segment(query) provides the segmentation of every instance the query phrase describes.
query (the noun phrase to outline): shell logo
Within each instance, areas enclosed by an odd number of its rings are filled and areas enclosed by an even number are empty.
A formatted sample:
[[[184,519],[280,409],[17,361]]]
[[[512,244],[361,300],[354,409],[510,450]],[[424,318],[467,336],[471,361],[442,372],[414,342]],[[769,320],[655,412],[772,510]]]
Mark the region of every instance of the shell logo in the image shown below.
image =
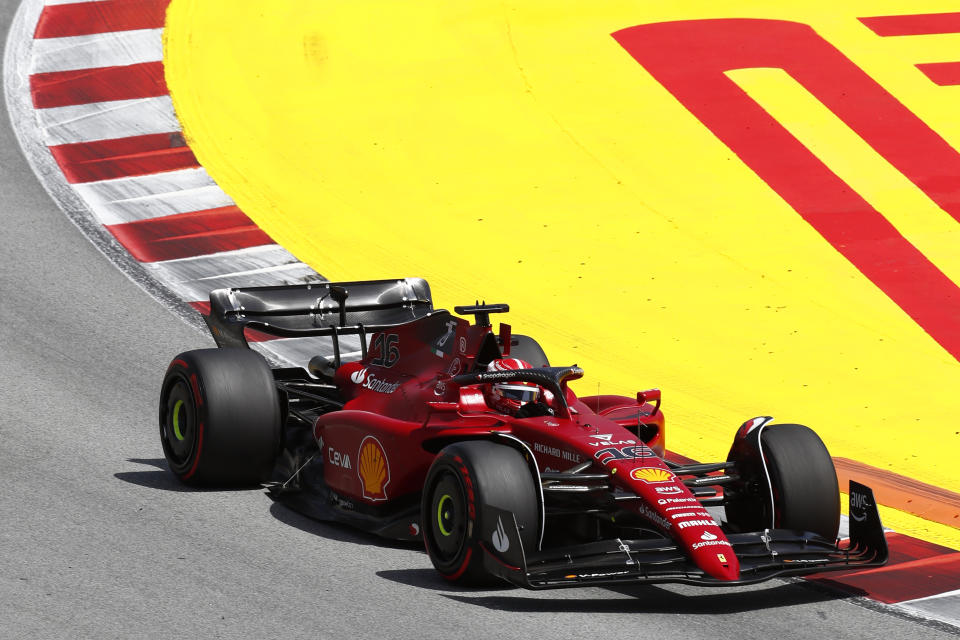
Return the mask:
[[[630,474],[632,478],[648,482],[665,482],[670,481],[674,478],[673,474],[666,470],[658,468],[636,468]]]
[[[366,436],[361,442],[357,456],[358,462],[357,466],[358,474],[362,484],[362,492],[363,498],[373,501],[387,500],[386,487],[390,481],[389,463],[383,445],[373,436]]]

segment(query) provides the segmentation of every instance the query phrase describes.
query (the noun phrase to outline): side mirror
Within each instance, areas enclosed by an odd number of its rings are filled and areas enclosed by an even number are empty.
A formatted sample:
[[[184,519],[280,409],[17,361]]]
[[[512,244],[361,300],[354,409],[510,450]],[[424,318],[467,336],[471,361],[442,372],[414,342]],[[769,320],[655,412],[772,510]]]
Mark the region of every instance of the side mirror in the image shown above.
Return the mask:
[[[638,404],[642,405],[649,402],[654,402],[655,404],[654,409],[651,415],[656,414],[660,407],[661,403],[661,390],[657,388],[643,391],[637,392],[637,400]]]

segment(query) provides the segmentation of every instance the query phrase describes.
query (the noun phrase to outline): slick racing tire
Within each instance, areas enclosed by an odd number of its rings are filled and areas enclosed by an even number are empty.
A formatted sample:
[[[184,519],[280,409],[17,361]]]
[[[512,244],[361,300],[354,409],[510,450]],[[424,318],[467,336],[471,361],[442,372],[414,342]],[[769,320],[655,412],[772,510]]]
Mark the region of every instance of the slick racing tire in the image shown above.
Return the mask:
[[[261,355],[247,349],[227,348],[188,351],[177,356],[169,366],[163,382],[159,406],[159,423],[162,446],[171,471],[184,483],[200,486],[253,486],[268,478],[278,452],[281,435],[281,416],[279,397],[270,368]]]
[[[522,454],[512,447],[487,441],[467,441],[447,446],[437,455],[427,475],[421,502],[421,527],[427,552],[436,570],[448,580],[463,585],[478,586],[503,584],[502,580],[484,570],[484,551],[481,545],[483,539],[490,545],[490,535],[497,530],[498,522],[485,522],[483,505],[488,504],[513,512],[520,530],[522,545],[527,552],[537,549],[540,533],[540,519],[535,481]]]
[[[727,517],[731,524],[739,531],[754,531],[766,528],[778,528],[814,532],[832,541],[837,536],[840,518],[839,486],[833,461],[825,445],[816,433],[808,427],[797,424],[767,425],[761,434],[762,452],[770,478],[769,488],[760,471],[758,489],[751,499],[727,507]],[[773,502],[773,512],[771,512],[771,493]]]

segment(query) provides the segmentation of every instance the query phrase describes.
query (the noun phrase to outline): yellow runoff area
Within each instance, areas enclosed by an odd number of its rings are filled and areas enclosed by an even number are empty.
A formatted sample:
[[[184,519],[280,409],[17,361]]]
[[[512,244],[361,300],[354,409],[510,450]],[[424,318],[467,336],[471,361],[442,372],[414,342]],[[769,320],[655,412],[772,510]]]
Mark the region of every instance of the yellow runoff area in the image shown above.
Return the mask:
[[[422,276],[430,282],[437,306],[449,308],[479,299],[512,304],[508,320],[517,331],[537,337],[555,364],[579,363],[587,373],[577,392],[629,394],[654,385],[663,389],[670,448],[703,461],[724,457],[737,425],[757,414],[811,425],[833,453],[960,492],[954,466],[960,447],[952,390],[960,387],[960,364],[847,261],[632,58],[609,34],[632,25],[673,20],[743,17],[807,22],[952,144],[960,146],[960,125],[954,116],[960,88],[935,86],[913,64],[956,60],[960,35],[879,38],[856,17],[942,11],[942,3],[923,1],[784,2],[710,1],[666,3],[551,1],[281,1],[264,5],[211,0],[172,0],[164,34],[166,78],[189,143],[204,167],[254,221],[281,244],[331,280]],[[747,68],[727,74],[878,210],[951,278],[960,283],[959,226],[783,71]],[[899,527],[960,549],[960,529],[922,526],[907,517]]]
[[[960,546],[956,528],[921,518],[906,512],[879,504],[878,509],[883,526],[894,531],[939,544],[960,551]],[[848,507],[849,495],[842,491],[841,496],[842,513],[848,516]]]

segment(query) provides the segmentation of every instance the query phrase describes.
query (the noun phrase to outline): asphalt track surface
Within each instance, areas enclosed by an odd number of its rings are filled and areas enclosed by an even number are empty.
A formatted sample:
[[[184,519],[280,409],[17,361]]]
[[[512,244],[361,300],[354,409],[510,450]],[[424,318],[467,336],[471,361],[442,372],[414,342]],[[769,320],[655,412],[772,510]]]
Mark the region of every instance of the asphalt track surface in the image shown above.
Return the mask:
[[[0,200],[4,218],[0,280],[0,600],[0,638],[210,637],[415,638],[647,637],[714,638],[937,638],[956,637],[948,628],[895,615],[878,606],[827,592],[803,583],[775,581],[749,588],[642,587],[535,592],[510,589],[479,591],[453,588],[436,576],[419,547],[390,545],[352,530],[310,521],[274,504],[260,491],[196,491],[183,488],[166,469],[155,425],[157,390],[167,363],[180,350],[210,346],[213,342],[181,321],[119,272],[54,205],[24,160],[4,114],[0,138]],[[0,3],[4,35],[18,3]]]

